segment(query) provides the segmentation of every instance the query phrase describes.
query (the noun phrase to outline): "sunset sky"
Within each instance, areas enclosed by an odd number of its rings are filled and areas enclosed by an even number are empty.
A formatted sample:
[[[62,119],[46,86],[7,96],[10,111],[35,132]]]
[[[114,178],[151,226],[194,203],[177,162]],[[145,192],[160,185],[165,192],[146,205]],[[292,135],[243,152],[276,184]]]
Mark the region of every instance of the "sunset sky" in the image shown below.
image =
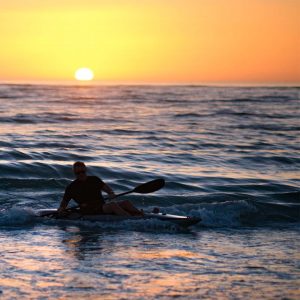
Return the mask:
[[[233,83],[300,83],[300,0],[132,0],[2,0],[0,12],[0,82],[21,81],[72,81],[76,70],[81,67],[87,67],[94,71],[95,81],[104,82],[148,83],[212,83],[216,82]]]

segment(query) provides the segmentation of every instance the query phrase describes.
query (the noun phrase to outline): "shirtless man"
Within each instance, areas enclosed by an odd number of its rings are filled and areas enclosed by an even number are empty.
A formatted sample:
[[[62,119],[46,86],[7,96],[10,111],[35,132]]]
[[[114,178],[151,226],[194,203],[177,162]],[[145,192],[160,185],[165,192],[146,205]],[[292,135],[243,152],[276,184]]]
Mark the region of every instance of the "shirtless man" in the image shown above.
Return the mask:
[[[72,199],[79,204],[81,214],[113,214],[126,216],[137,215],[142,215],[143,213],[132,205],[130,201],[113,202],[105,203],[104,199],[101,192],[103,191],[108,194],[110,200],[116,196],[112,189],[97,176],[87,176],[87,168],[83,162],[78,161],[73,164],[73,171],[76,179],[69,184],[66,188],[64,196],[60,204],[58,211],[59,214],[63,214],[67,208],[68,204],[71,199]]]

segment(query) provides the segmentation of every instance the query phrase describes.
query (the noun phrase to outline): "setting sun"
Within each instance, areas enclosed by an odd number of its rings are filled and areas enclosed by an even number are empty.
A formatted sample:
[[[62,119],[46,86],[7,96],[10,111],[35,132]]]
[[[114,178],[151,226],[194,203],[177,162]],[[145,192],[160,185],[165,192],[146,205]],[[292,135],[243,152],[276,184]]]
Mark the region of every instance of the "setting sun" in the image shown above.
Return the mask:
[[[75,78],[80,81],[89,81],[93,79],[94,77],[93,71],[91,69],[87,68],[82,68],[78,69],[75,73]]]

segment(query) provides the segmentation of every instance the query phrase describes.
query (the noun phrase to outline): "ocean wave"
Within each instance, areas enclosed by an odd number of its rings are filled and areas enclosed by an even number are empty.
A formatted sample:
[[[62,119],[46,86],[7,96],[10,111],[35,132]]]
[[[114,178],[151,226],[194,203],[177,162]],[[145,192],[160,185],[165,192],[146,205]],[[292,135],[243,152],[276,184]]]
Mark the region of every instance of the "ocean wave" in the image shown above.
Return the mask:
[[[230,100],[232,100],[234,102],[249,102],[256,101],[261,103],[268,102],[275,103],[273,102],[278,102],[280,103],[288,101],[293,101],[298,98],[298,95],[296,91],[293,93],[281,93],[277,95],[273,93],[271,94],[264,94],[258,95],[260,96],[254,95],[249,97],[245,97],[229,99]],[[287,88],[289,89],[284,89],[287,91],[294,90],[294,88]],[[266,91],[268,90],[267,88]],[[279,88],[278,91],[280,90]]]
[[[150,211],[155,207],[160,207],[160,211],[172,214],[183,215],[187,215],[201,218],[203,220],[196,226],[212,228],[216,227],[223,228],[252,226],[257,227],[268,225],[269,226],[277,226],[278,223],[300,223],[300,203],[284,203],[266,202],[265,199],[257,197],[243,197],[240,195],[229,195],[223,194],[220,202],[216,196],[210,199],[201,197],[195,198],[177,198],[177,201],[173,198],[171,202],[167,198],[162,196],[159,198],[151,197],[144,202],[140,199],[135,203],[140,207],[142,203],[144,211]],[[0,226],[14,226],[27,224],[35,221],[40,222],[34,218],[34,211],[33,207],[29,208],[28,204],[24,207],[13,207],[0,211]],[[123,228],[130,224],[129,228],[134,229],[138,228],[130,221],[121,223]],[[145,223],[145,228],[149,222],[154,226],[162,226],[156,219]],[[58,201],[48,204],[43,207],[58,207]],[[43,202],[41,201],[35,208],[42,208]],[[106,223],[107,228],[115,225]],[[79,225],[83,222],[77,222]]]
[[[75,161],[79,160],[90,161],[93,157],[87,153],[83,153],[90,151],[90,147],[80,149],[83,152],[79,155],[78,153],[72,153],[73,146],[70,141],[70,143],[53,143],[56,148],[59,146],[62,150],[56,149],[56,151],[49,149],[52,143],[42,143],[39,145],[40,151],[29,151],[28,149],[24,150],[13,149],[7,148],[10,150],[5,150],[0,153],[0,160],[13,161],[18,161],[18,163],[10,164],[6,164],[7,167],[11,166],[20,165],[21,169],[23,163],[26,168],[26,164],[24,161],[32,161],[34,166],[39,160],[41,162],[46,160],[51,161]],[[24,142],[22,148],[26,147]],[[0,171],[2,168],[0,163],[0,165]],[[76,149],[80,148],[77,145]],[[45,151],[41,149],[48,149]],[[34,148],[38,145],[36,145],[32,148]]]
[[[47,189],[51,190],[64,187],[69,183],[69,179],[53,178],[40,178],[42,179],[36,178],[6,178],[0,177],[1,184],[2,188],[5,188],[6,190],[27,189],[32,189],[36,187],[40,190]]]
[[[250,162],[257,165],[257,164],[272,165],[274,164],[291,165],[295,166],[295,169],[297,169],[297,166],[300,162],[300,158],[296,156],[289,156],[269,155],[265,155],[261,156],[259,155],[251,156],[247,156],[243,155],[245,156],[240,157],[237,159],[230,159],[229,158],[228,163],[233,163],[233,164],[237,163],[242,164],[247,164]]]
[[[177,113],[179,114],[175,114],[174,117],[177,118],[184,118],[197,117],[195,118],[200,117],[208,116],[212,115],[210,114],[205,115],[207,114],[202,115],[204,114],[194,113]]]
[[[10,209],[0,211],[0,227],[25,226],[24,225],[28,224],[32,224],[36,220],[34,211],[29,208],[25,208],[27,209],[15,207]]]
[[[116,120],[112,118],[102,118],[100,117],[96,119],[94,118],[90,118],[86,117],[82,118],[81,116],[69,116],[59,115],[51,114],[53,115],[45,114],[38,115],[26,114],[18,114],[14,116],[0,117],[0,123],[6,123],[27,124],[37,124],[42,123],[55,124],[59,124],[63,122],[88,122],[92,123],[103,122],[115,122]]]
[[[281,113],[273,113],[275,112],[269,113],[260,113],[254,112],[240,111],[236,111],[229,109],[221,110],[219,110],[214,113],[214,116],[224,115],[233,116],[244,117],[251,118],[251,117],[255,118],[278,119],[298,119],[299,116],[296,114],[293,116]]]
[[[268,131],[275,131],[279,132],[292,131],[297,132],[300,130],[300,126],[296,125],[276,124],[275,123],[271,124],[259,123],[255,123],[257,124],[243,124],[235,125],[231,126],[234,128],[245,129],[259,130]]]
[[[300,205],[261,203],[255,200],[251,200],[228,200],[221,202],[215,202],[209,203],[176,205],[164,209],[165,212],[176,214],[185,214],[196,217],[200,217],[203,221],[196,226],[214,227],[218,227],[222,228],[231,227],[259,226],[272,225],[272,223],[275,227],[278,222],[287,223],[285,222],[300,223]]]
[[[273,199],[276,201],[282,201],[288,203],[295,203],[300,204],[300,191],[283,192],[279,191],[276,193],[272,193],[269,195],[271,199]]]

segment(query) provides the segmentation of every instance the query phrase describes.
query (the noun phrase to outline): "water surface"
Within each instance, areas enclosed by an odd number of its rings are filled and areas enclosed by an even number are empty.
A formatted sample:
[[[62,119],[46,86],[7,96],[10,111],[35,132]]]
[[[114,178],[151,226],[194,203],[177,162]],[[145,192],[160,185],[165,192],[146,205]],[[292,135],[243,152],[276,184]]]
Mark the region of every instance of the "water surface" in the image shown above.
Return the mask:
[[[2,299],[53,299],[57,298],[116,299],[170,299],[174,298],[197,299],[299,299],[299,223],[300,219],[299,176],[299,97],[299,88],[171,86],[71,86],[0,85],[0,294]],[[139,184],[157,178],[165,178],[165,188],[153,194],[128,196],[137,206],[147,211],[158,205],[164,212],[202,217],[203,222],[187,231],[160,221],[127,221],[107,224],[38,220],[34,217],[34,210],[41,208],[56,208],[60,202],[65,186],[73,179],[71,167],[75,160],[83,160],[88,166],[90,174],[99,176],[117,192],[127,191]]]

